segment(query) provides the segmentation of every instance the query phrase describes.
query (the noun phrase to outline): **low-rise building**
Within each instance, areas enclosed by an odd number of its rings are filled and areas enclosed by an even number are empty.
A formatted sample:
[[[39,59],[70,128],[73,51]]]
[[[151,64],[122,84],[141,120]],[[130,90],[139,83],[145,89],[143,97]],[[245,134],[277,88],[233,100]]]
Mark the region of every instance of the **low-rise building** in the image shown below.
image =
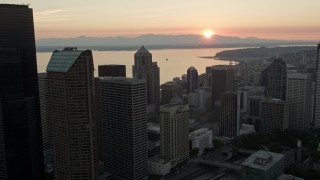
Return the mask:
[[[261,151],[258,151],[253,154],[242,163],[242,168],[241,173],[242,179],[247,180],[255,179],[264,180],[273,180],[280,176],[284,171],[285,163],[284,155],[276,153],[264,151],[260,150]]]
[[[302,178],[291,175],[286,174],[282,174],[276,179],[279,180],[305,180]]]
[[[269,97],[266,98],[266,99],[261,102],[261,112],[260,117],[261,115],[260,126],[260,132],[265,133],[272,133],[275,129],[283,130],[288,128],[289,107],[287,102],[283,100]]]
[[[257,132],[255,130],[255,126],[254,125],[246,124],[242,124],[240,130],[240,135],[252,133],[253,133]]]
[[[205,149],[206,148],[210,148],[213,146],[212,141],[212,130],[210,130],[206,128],[203,128],[199,129],[190,133],[189,136],[189,140],[191,143],[191,149],[198,148],[199,148],[199,152],[198,155],[202,155]]]
[[[169,173],[170,173],[171,167],[172,167],[172,163],[174,163],[174,159],[169,157],[158,155],[160,156],[157,156],[153,157],[148,160],[148,168],[149,174],[159,175],[163,176]]]

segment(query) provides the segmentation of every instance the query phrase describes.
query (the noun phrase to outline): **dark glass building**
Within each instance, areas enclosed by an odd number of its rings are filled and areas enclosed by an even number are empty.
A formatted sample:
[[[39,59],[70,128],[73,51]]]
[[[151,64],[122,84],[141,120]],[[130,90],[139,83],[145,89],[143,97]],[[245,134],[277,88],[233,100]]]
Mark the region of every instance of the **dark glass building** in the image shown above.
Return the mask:
[[[190,67],[189,69],[188,67],[187,74],[187,92],[188,94],[194,92],[197,88],[198,90],[198,73],[197,69],[193,68],[195,67]]]
[[[287,67],[285,63],[282,59],[278,58],[276,58],[271,64],[268,68],[267,73],[268,80],[267,83],[267,96],[278,99],[285,100],[286,100],[287,79]]]
[[[100,81],[101,114],[103,131],[104,171],[120,177],[124,179],[147,179],[148,175],[148,151],[147,116],[147,85],[145,80],[135,79],[136,78],[113,77],[99,77]]]
[[[124,65],[117,65],[111,64],[109,65],[99,65],[98,68],[98,76],[101,77],[105,76],[118,77],[126,77],[126,66]]]
[[[317,44],[317,49],[316,66],[316,80],[315,87],[314,98],[315,96],[314,103],[314,120],[313,124],[315,128],[320,128],[320,86],[320,74],[319,70],[320,58],[320,41],[318,45]]]
[[[211,66],[211,78],[212,98],[212,107],[216,106],[215,105],[214,102],[220,99],[222,94],[228,91],[233,91],[234,89],[234,71],[233,66],[221,65]]]
[[[170,103],[170,102],[175,95],[178,95],[182,100],[183,98],[183,89],[181,85],[177,83],[173,82],[168,82],[166,83],[161,85],[161,104],[166,104]]]
[[[0,103],[0,179],[5,179],[3,180],[7,179],[7,170],[6,165],[5,161],[6,163],[6,158],[5,147],[3,129],[3,120],[2,115],[1,100]]]
[[[220,127],[219,132],[220,136],[232,138],[237,136],[239,135],[240,125],[240,93],[231,91],[221,94],[220,103],[220,113],[219,118],[220,116],[219,123]]]
[[[1,179],[21,179],[44,180],[43,174],[44,170],[43,164],[42,147],[41,127],[39,101],[35,42],[33,19],[33,14],[32,9],[25,5],[0,4],[0,93],[2,109],[2,115],[5,161],[0,161],[0,166],[6,166],[6,175],[0,174]]]
[[[96,154],[95,149],[96,144],[95,140],[96,136],[95,132],[94,119],[94,69],[92,53],[90,50],[79,50],[76,48],[64,48],[66,49],[54,51],[47,66],[47,74],[48,74],[50,97],[52,112],[53,148],[54,171],[56,179],[63,180],[94,180],[96,175]]]
[[[160,97],[160,70],[156,62],[152,62],[152,55],[143,45],[134,55],[134,64],[132,68],[133,78],[140,79],[145,79],[147,83],[147,99],[148,105],[153,105],[155,106],[155,110],[157,113],[159,109]]]

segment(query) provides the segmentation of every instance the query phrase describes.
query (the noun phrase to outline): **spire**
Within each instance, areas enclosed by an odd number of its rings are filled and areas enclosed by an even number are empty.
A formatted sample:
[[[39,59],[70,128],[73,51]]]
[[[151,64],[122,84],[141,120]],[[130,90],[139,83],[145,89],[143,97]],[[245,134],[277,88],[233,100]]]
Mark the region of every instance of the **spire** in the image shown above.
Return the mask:
[[[142,44],[141,48],[134,54],[137,55],[150,54],[151,54]]]

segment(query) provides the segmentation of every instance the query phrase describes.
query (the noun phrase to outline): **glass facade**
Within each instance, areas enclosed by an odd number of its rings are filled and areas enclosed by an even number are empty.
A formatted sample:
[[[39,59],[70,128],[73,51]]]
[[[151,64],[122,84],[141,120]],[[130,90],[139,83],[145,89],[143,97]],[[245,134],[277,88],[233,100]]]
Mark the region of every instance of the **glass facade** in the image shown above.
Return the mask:
[[[57,50],[55,51],[54,51],[47,67],[47,71],[56,72],[68,72],[73,65],[81,54],[82,53],[86,50],[81,50],[65,51],[61,51]]]

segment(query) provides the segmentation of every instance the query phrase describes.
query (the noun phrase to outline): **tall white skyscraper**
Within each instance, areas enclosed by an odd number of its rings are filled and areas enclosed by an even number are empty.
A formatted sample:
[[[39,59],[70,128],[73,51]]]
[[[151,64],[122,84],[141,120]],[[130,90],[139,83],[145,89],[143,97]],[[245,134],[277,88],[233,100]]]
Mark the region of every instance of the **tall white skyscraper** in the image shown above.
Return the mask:
[[[309,128],[311,124],[312,120],[312,74],[290,73],[289,73],[287,77],[287,102],[289,106],[289,128],[298,129],[300,129]]]
[[[104,151],[103,155],[104,161],[104,171],[111,173],[125,179],[143,179],[148,177],[148,169],[147,167],[148,155],[147,118],[147,89],[145,80],[141,80],[132,78],[118,77],[99,77],[100,81],[101,118],[103,128],[103,147]]]

